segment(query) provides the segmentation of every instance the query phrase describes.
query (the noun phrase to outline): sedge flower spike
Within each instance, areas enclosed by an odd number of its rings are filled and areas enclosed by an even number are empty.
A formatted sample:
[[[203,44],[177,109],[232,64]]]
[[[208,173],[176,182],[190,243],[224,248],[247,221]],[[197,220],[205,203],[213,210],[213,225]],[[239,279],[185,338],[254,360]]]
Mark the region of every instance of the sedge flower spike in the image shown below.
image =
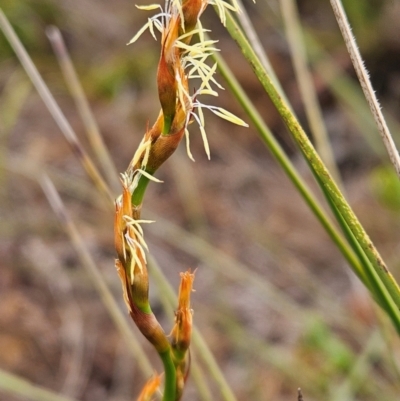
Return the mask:
[[[214,76],[217,66],[207,64],[208,59],[217,49],[215,45],[217,41],[204,40],[206,31],[200,23],[200,17],[209,4],[216,6],[222,23],[225,24],[225,10],[239,12],[239,7],[236,0],[231,0],[230,3],[224,0],[167,0],[164,11],[160,5],[138,6],[139,9],[149,11],[158,10],[156,14],[148,19],[147,23],[141,28],[128,44],[134,43],[147,29],[156,40],[155,29],[161,33],[161,53],[157,73],[157,82],[159,98],[162,110],[161,136],[175,135],[178,128],[181,140],[184,132],[188,141],[188,125],[193,119],[199,126],[207,155],[210,159],[210,154],[202,109],[208,109],[216,115],[233,123],[243,126],[248,126],[245,122],[231,113],[219,107],[204,104],[199,101],[199,96],[204,95],[218,96],[217,89],[223,89]],[[189,89],[189,82],[193,80],[198,80],[197,88],[191,95]],[[190,43],[193,35],[198,35],[199,41],[194,44]],[[187,147],[188,156],[193,160],[188,142]]]
[[[193,289],[193,283],[195,276],[195,274],[189,271],[180,274],[181,278],[178,299],[178,308],[175,314],[175,324],[170,335],[173,357],[176,368],[176,377],[177,399],[179,400],[182,395],[183,390],[190,368],[190,358],[189,349],[192,331],[192,318],[193,312],[190,306],[190,296]]]
[[[177,352],[177,354],[183,354],[188,350],[190,343],[192,327],[192,310],[190,306],[190,296],[193,289],[193,283],[195,276],[195,274],[188,271],[184,273],[180,273],[181,279],[178,298],[178,308],[175,314],[175,324],[171,333],[173,347]]]

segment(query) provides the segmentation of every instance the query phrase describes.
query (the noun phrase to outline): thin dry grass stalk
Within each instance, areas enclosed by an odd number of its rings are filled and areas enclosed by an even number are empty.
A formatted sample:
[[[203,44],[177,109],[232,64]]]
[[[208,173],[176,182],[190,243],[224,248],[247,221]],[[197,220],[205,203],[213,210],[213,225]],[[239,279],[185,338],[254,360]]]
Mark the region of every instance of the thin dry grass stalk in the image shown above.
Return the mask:
[[[12,47],[25,70],[52,116],[59,127],[72,150],[85,169],[87,173],[91,178],[101,193],[105,194],[107,198],[112,200],[113,197],[106,183],[95,165],[79,141],[76,134],[58,105],[54,98],[25,49],[5,15],[0,8],[0,27]]]
[[[297,81],[307,117],[313,137],[315,141],[317,150],[337,183],[341,184],[340,179],[340,175],[330,143],[327,129],[325,125],[321,109],[312,76],[308,66],[307,56],[303,38],[303,34],[299,19],[297,6],[294,0],[283,0],[280,2],[282,15],[284,20],[286,35]]]
[[[17,395],[22,398],[37,401],[76,401],[78,400],[69,397],[58,394],[52,391],[39,386],[33,384],[28,381],[17,376],[0,368],[0,388],[6,393],[11,395]]]
[[[115,165],[105,144],[97,123],[91,109],[66,47],[60,30],[56,26],[51,26],[46,29],[46,33],[50,41],[58,61],[66,83],[71,94],[75,101],[77,110],[85,127],[90,144],[101,166],[108,183],[115,192],[118,187],[118,174]]]
[[[349,54],[366,99],[368,103],[378,129],[380,135],[388,153],[390,159],[397,173],[400,179],[400,157],[397,149],[390,132],[370,80],[368,72],[363,61],[354,36],[351,31],[351,27],[349,23],[343,6],[340,0],[331,0],[331,5],[347,48]]]
[[[124,316],[121,311],[105,281],[98,269],[90,254],[86,248],[77,228],[68,213],[54,185],[48,176],[43,174],[40,179],[41,186],[49,202],[60,222],[62,224],[78,254],[92,281],[111,317],[118,328],[127,341],[127,347],[138,361],[141,368],[144,374],[151,374],[153,369],[146,355],[135,337],[131,331]]]

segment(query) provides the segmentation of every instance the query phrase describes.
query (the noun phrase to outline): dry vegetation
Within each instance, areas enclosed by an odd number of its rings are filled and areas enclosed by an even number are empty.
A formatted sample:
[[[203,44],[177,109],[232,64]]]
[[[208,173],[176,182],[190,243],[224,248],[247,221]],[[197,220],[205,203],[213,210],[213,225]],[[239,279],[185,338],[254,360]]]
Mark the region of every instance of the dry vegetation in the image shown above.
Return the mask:
[[[191,142],[195,163],[188,159],[182,147],[156,175],[165,182],[149,187],[142,216],[157,219],[157,224],[144,227],[150,251],[176,289],[181,271],[197,267],[193,304],[195,322],[214,353],[238,400],[294,401],[301,386],[306,401],[399,400],[400,388],[400,343],[386,317],[378,310],[310,211],[251,128],[233,126],[209,115],[207,122],[212,161],[205,156],[199,131],[192,131]],[[101,301],[87,273],[47,201],[37,180],[44,169],[53,179],[83,240],[125,313],[120,286],[114,267],[113,215],[95,191],[6,42],[0,34],[0,158],[2,162],[0,196],[0,367],[36,384],[83,401],[121,401],[135,399],[146,379],[133,359]],[[83,127],[44,32],[49,23],[60,27],[108,148],[119,172],[125,170],[142,136],[148,119],[154,120],[159,110],[154,79],[159,50],[148,34],[132,48],[124,45],[144,22],[133,1],[43,0],[3,0],[2,6],[82,142],[89,148]],[[304,27],[322,44],[333,60],[314,55],[320,66],[313,68],[313,76],[347,197],[396,278],[400,280],[400,186],[387,163],[374,127],[355,102],[354,109],[344,102],[350,98],[354,74],[328,2],[306,0],[298,1]],[[396,1],[348,1],[345,5],[378,94],[398,141],[400,85],[398,22],[400,18],[400,4]],[[221,52],[302,174],[318,194],[311,174],[251,71],[210,9],[203,21],[220,40]],[[299,118],[307,126],[276,2],[259,0],[257,5],[245,4]],[[162,307],[162,293],[152,281],[151,306],[168,332],[172,326]],[[343,69],[340,83],[344,100],[325,82],[329,62]],[[237,103],[229,93],[221,93],[217,103],[246,119]],[[200,362],[214,400],[222,399],[208,369]],[[201,399],[191,380],[183,400]],[[131,325],[159,371],[159,359]],[[10,401],[18,398],[0,390],[0,399]]]

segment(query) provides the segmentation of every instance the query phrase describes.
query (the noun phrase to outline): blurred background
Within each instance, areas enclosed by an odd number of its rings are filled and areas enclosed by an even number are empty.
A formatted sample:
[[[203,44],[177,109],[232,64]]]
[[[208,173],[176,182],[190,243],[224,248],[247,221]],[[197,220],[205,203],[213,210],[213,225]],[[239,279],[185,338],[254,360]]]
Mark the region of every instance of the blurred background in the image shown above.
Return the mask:
[[[191,147],[196,163],[189,161],[183,146],[156,174],[165,184],[151,184],[145,197],[143,217],[154,218],[158,222],[144,227],[150,251],[176,290],[180,271],[197,268],[192,304],[195,322],[217,359],[238,399],[294,401],[301,386],[306,400],[399,400],[400,344],[389,322],[373,303],[332,242],[256,134],[255,129],[234,126],[208,113],[206,123],[212,158],[208,162],[198,128],[191,126]],[[2,33],[0,37],[0,367],[36,384],[83,401],[122,401],[135,399],[146,379],[110,318],[88,274],[43,193],[38,180],[44,170],[51,176],[83,240],[125,314],[120,285],[114,266],[113,215],[92,185],[28,78]],[[85,148],[91,153],[85,130],[45,33],[48,25],[59,27],[117,171],[125,171],[148,124],[152,124],[159,110],[155,78],[160,46],[147,31],[135,45],[125,46],[150,15],[137,9],[131,0],[2,0],[1,6]],[[386,156],[355,79],[355,75],[328,1],[298,0],[313,77],[347,198],[396,278],[400,280],[400,186]],[[393,0],[343,1],[375,89],[394,136],[399,144],[400,70],[400,2]],[[225,59],[292,160],[322,201],[308,168],[248,65],[210,7],[202,19]],[[260,0],[255,4],[246,0],[245,5],[278,76],[304,128],[309,129],[293,70],[278,1]],[[165,315],[156,284],[151,282],[152,308],[168,333],[174,323]],[[247,119],[229,91],[221,92],[219,98],[208,101]],[[200,362],[214,400],[222,399],[207,368]],[[157,356],[131,325],[157,370],[161,370]],[[199,400],[198,393],[191,380],[182,399]],[[0,389],[0,401],[20,399]]]

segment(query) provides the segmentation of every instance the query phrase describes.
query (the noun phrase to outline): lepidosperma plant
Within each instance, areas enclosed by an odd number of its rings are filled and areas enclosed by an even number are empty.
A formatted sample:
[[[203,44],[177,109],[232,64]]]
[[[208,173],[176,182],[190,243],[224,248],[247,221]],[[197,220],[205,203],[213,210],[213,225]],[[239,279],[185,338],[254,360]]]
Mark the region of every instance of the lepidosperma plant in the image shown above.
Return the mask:
[[[148,250],[143,235],[141,224],[150,222],[140,219],[145,190],[150,181],[160,182],[153,176],[158,168],[173,154],[183,137],[186,136],[188,156],[192,158],[190,151],[188,126],[193,120],[198,123],[203,139],[207,155],[210,156],[206,134],[204,117],[202,109],[207,108],[219,116],[239,125],[247,126],[243,121],[222,108],[203,104],[199,100],[205,95],[217,96],[216,88],[221,87],[213,76],[218,64],[209,65],[206,62],[216,50],[216,42],[205,38],[206,31],[200,23],[200,17],[210,1],[204,0],[172,0],[166,2],[165,9],[157,5],[138,7],[145,10],[159,10],[158,14],[149,18],[147,23],[135,36],[130,43],[134,43],[146,28],[155,38],[158,31],[161,36],[161,51],[157,73],[157,85],[161,110],[157,119],[153,126],[147,128],[144,136],[127,170],[122,176],[123,194],[116,200],[115,229],[115,244],[118,257],[116,267],[123,286],[124,298],[132,318],[141,332],[156,349],[163,363],[164,369],[164,387],[163,400],[179,400],[182,396],[184,385],[190,370],[189,348],[192,328],[192,311],[190,307],[190,294],[195,274],[190,272],[181,273],[181,284],[179,292],[179,306],[175,316],[175,324],[169,337],[164,332],[151,310],[148,297],[149,283],[145,250]],[[237,6],[218,0],[214,2],[219,11],[221,22],[225,23],[225,9],[238,10]],[[153,378],[148,386],[153,390],[157,389]],[[194,34],[200,39],[195,44],[190,43]],[[194,79],[198,81],[198,87],[191,93]],[[141,396],[140,400],[148,400],[149,394]]]
[[[148,400],[160,395],[165,400],[177,400],[181,398],[191,369],[190,351],[191,337],[196,338],[190,299],[195,272],[190,270],[182,273],[175,318],[171,332],[165,332],[153,314],[149,303],[148,254],[142,226],[152,222],[141,218],[142,205],[147,186],[152,181],[159,186],[159,181],[155,176],[156,171],[173,153],[185,136],[188,158],[193,158],[190,151],[189,136],[190,124],[198,124],[206,152],[210,155],[205,129],[203,108],[233,123],[245,126],[243,121],[216,105],[208,105],[209,96],[216,96],[220,85],[214,78],[214,72],[219,68],[231,92],[239,101],[264,142],[275,157],[357,276],[390,318],[396,330],[400,333],[400,291],[396,281],[342,194],[332,161],[325,158],[326,153],[318,146],[317,133],[312,132],[318,149],[317,153],[292,111],[268,64],[261,62],[261,55],[255,52],[256,41],[248,39],[253,36],[243,20],[243,14],[237,14],[238,6],[235,2],[192,0],[172,0],[163,5],[138,6],[141,11],[150,15],[147,22],[130,41],[133,45],[145,33],[156,38],[161,47],[156,79],[161,110],[156,121],[144,128],[144,135],[125,173],[121,174],[122,194],[116,200],[85,152],[81,148],[72,131],[52,101],[48,92],[12,34],[4,17],[0,14],[1,25],[68,140],[72,148],[101,192],[113,203],[115,215],[115,246],[117,253],[116,268],[122,283],[123,296],[130,315],[141,332],[157,351],[162,361],[164,371],[154,375],[144,387],[139,400]],[[208,32],[199,20],[206,6],[214,6],[223,24],[237,43],[265,89],[299,147],[325,197],[340,231],[289,160],[224,62],[219,56],[216,42],[208,38]],[[79,251],[82,243],[56,196],[51,190],[48,180],[43,180],[43,185],[53,206]],[[232,401],[236,399],[205,347],[198,347],[205,356],[205,364],[218,384],[222,399]],[[340,2],[331,0],[354,63],[358,62]],[[263,278],[243,269],[240,273],[232,262],[227,268],[236,271],[236,280],[247,279],[252,286],[268,288]],[[391,139],[374,100],[369,100],[374,115],[390,146]],[[282,0],[279,4],[290,28],[290,11],[294,4],[293,0]],[[397,171],[398,152],[391,146],[389,153]],[[118,326],[120,318],[116,309],[109,307],[110,314]],[[367,93],[372,91],[365,82],[365,74],[361,70],[360,78]],[[287,36],[298,40],[299,35],[293,32]],[[201,337],[197,336],[197,344],[202,345]],[[261,351],[264,344],[255,342]],[[106,290],[99,281],[100,292]],[[87,254],[83,253],[82,260],[87,261]],[[218,260],[222,265],[224,257]],[[124,334],[127,327],[122,325]],[[138,354],[138,360],[144,355]]]

